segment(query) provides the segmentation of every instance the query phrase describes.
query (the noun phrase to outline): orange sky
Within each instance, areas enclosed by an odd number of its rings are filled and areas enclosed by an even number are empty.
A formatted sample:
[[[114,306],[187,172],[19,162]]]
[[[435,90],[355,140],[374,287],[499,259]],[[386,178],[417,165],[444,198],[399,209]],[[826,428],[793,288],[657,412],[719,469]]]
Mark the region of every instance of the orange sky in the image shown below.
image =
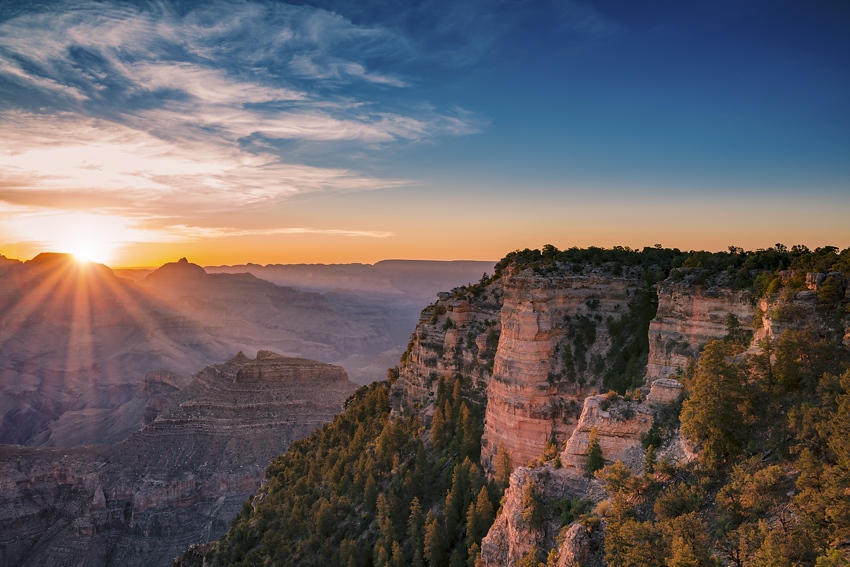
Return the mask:
[[[4,243],[0,252],[10,258],[27,259],[42,251],[80,252],[114,267],[157,266],[184,256],[201,265],[253,263],[371,263],[388,258],[497,260],[514,249],[538,248],[549,242],[560,248],[623,245],[637,248],[657,244],[684,249],[725,250],[730,244],[750,249],[770,247],[775,243],[847,247],[850,243],[850,227],[846,206],[829,207],[807,201],[806,197],[784,198],[773,203],[749,202],[745,199],[647,198],[640,200],[619,200],[613,197],[578,199],[554,196],[544,203],[524,198],[523,194],[494,195],[489,201],[462,195],[435,203],[423,193],[386,191],[320,198],[291,204],[286,215],[302,219],[304,229],[240,231],[186,234],[143,226],[132,218],[75,211],[37,211],[2,225]]]

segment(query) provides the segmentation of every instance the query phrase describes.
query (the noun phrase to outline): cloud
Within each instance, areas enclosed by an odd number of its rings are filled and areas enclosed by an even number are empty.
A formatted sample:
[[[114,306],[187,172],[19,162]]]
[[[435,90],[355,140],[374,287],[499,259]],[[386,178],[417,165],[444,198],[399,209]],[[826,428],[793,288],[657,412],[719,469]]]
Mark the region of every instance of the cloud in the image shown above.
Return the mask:
[[[167,2],[141,8],[110,2],[84,2],[46,4],[0,22],[0,86],[11,95],[0,109],[0,201],[23,207],[86,209],[124,216],[138,225],[186,236],[209,230],[228,235],[228,227],[193,229],[199,216],[220,211],[268,206],[301,193],[382,190],[409,184],[410,180],[377,178],[334,163],[335,152],[368,152],[390,144],[466,134],[479,128],[474,119],[461,111],[441,112],[428,105],[411,105],[393,98],[392,93],[406,90],[410,82],[384,70],[375,62],[410,57],[412,49],[402,34],[380,26],[357,25],[335,13],[311,7],[258,2],[200,4],[186,12]],[[386,232],[339,231],[339,236],[388,236]],[[302,151],[284,151],[276,141],[305,145]],[[308,228],[280,228],[275,231],[315,231]]]
[[[255,229],[238,229],[226,227],[204,227],[180,225],[174,225],[166,228],[171,232],[185,238],[196,239],[218,238],[240,236],[256,236],[286,234],[314,234],[353,237],[385,238],[395,236],[393,232],[379,231],[367,231],[332,229],[300,228],[277,228]]]
[[[408,183],[403,180],[371,178],[343,168],[320,167],[282,162],[275,154],[247,153],[228,143],[227,139],[214,136],[194,139],[185,136],[174,143],[134,128],[96,119],[82,119],[73,114],[41,115],[18,113],[5,117],[7,124],[14,125],[0,142],[0,197],[21,204],[44,206],[46,198],[72,207],[75,199],[81,207],[88,207],[92,201],[113,212],[156,214],[160,212],[184,216],[276,201],[299,193],[362,190],[396,187]]]

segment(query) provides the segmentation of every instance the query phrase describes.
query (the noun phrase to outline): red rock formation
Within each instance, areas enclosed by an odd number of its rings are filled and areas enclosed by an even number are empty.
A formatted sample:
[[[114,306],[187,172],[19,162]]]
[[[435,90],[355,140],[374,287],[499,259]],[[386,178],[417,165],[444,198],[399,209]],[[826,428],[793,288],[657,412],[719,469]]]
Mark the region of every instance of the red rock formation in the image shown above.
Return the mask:
[[[509,451],[514,465],[522,465],[540,456],[546,442],[552,437],[559,443],[569,438],[576,423],[577,411],[588,392],[601,388],[601,378],[610,342],[606,319],[618,317],[627,310],[630,295],[639,284],[639,279],[590,273],[553,276],[541,276],[529,270],[505,278],[505,297],[501,312],[501,334],[495,357],[493,377],[487,389],[488,401],[482,450],[482,463],[490,466],[497,446]],[[566,352],[576,371],[567,376]],[[584,353],[576,345],[580,341],[584,342]],[[593,328],[583,336],[578,336],[589,327]]]
[[[589,438],[592,430],[596,430],[605,463],[610,464],[618,460],[637,470],[641,470],[644,453],[641,443],[641,436],[649,431],[653,424],[654,412],[649,406],[635,401],[627,401],[622,398],[605,395],[586,397],[581,417],[575,429],[561,454],[561,461],[568,472],[577,475],[585,475]]]

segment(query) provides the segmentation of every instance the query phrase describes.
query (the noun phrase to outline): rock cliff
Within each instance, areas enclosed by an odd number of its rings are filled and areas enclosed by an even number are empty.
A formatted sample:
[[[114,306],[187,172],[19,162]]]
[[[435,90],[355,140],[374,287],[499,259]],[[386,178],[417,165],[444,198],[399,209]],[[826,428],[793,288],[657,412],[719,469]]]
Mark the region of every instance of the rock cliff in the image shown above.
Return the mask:
[[[481,545],[481,559],[483,567],[512,567],[530,553],[545,562],[546,551],[554,548],[559,550],[559,566],[572,567],[570,560],[578,561],[578,565],[591,565],[591,535],[579,524],[563,526],[561,513],[554,504],[577,498],[588,498],[592,501],[601,501],[606,495],[597,482],[570,474],[563,469],[556,469],[551,464],[543,467],[516,469],[511,476],[510,485],[505,494],[502,510]],[[534,499],[541,508],[536,518],[528,511],[529,506],[535,506]]]
[[[501,328],[500,313],[503,297],[503,287],[496,282],[483,288],[476,288],[472,291],[458,290],[454,293],[441,293],[438,301],[424,309],[406,350],[401,359],[399,377],[392,389],[394,409],[399,410],[403,408],[420,412],[428,423],[433,409],[432,404],[439,377],[452,378],[459,374],[466,376],[478,390],[483,391],[489,382],[498,345]]]
[[[219,537],[244,500],[260,486],[267,463],[291,444],[334,416],[356,387],[339,367],[262,351],[252,360],[240,354],[226,363],[205,368],[188,385],[170,398],[171,407],[119,445],[69,448],[32,448],[0,446],[0,478],[3,482],[0,509],[0,560],[3,565],[168,565],[173,557],[190,545]],[[148,385],[159,393],[166,387],[162,378]]]
[[[589,393],[603,388],[603,377],[610,364],[609,351],[611,347],[610,325],[629,310],[629,302],[640,284],[640,278],[606,275],[598,272],[580,273],[562,272],[542,275],[530,269],[505,277],[504,300],[500,314],[501,332],[494,359],[493,374],[487,389],[487,408],[482,446],[482,462],[491,468],[493,457],[498,447],[509,452],[513,463],[520,465],[540,456],[544,446],[551,439],[560,444],[571,435],[583,400]]]
[[[640,402],[625,400],[619,396],[602,395],[586,397],[581,416],[561,455],[561,460],[568,473],[579,475],[585,474],[589,439],[592,431],[596,431],[603,458],[607,465],[619,460],[636,469],[641,469],[644,451],[641,445],[641,437],[649,431],[653,424],[654,413],[650,407]]]
[[[647,369],[647,381],[668,377],[687,368],[688,364],[697,358],[701,346],[711,340],[724,337],[727,333],[728,315],[734,315],[743,329],[751,328],[753,317],[753,300],[749,290],[734,290],[728,285],[707,285],[694,283],[686,278],[681,279],[669,278],[657,284],[658,311],[649,328],[650,351]]]

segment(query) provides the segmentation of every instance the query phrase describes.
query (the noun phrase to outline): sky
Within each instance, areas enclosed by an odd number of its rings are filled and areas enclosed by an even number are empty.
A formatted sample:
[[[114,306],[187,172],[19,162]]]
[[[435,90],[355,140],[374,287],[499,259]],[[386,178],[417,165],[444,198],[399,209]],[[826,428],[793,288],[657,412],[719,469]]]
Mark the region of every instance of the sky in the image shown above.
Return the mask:
[[[3,0],[0,4],[0,254],[26,260],[43,251],[73,252],[113,266],[155,266],[184,256],[200,264],[374,262],[385,258],[498,260],[511,250],[544,246],[667,246],[687,249],[766,248],[776,243],[850,247],[850,4],[844,1],[494,0],[329,0],[316,2]]]

